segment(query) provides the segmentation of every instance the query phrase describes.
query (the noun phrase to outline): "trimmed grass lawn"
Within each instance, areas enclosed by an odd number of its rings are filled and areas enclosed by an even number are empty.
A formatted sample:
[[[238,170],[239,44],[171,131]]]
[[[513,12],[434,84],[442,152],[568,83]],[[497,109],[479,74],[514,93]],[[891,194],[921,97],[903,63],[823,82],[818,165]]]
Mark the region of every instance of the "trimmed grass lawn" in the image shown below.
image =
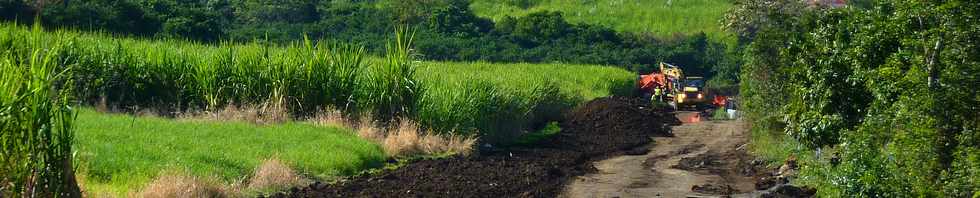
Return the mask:
[[[90,109],[80,109],[77,121],[76,146],[79,174],[84,180],[84,188],[89,192],[124,195],[138,190],[162,172],[175,171],[201,177],[216,179],[220,182],[231,183],[246,179],[263,160],[274,156],[308,177],[323,178],[339,175],[348,175],[367,168],[381,166],[385,156],[378,145],[358,137],[351,130],[332,127],[320,127],[305,123],[289,123],[274,125],[258,125],[242,122],[183,120],[152,117],[137,117],[121,114],[103,114]]]

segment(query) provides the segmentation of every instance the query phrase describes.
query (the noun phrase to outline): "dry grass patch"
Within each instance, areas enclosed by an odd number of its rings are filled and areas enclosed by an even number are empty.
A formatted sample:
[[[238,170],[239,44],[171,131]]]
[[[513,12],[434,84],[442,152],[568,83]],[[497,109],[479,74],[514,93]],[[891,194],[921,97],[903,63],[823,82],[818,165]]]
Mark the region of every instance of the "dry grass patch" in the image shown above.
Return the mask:
[[[259,124],[271,124],[284,123],[290,119],[290,114],[285,106],[275,102],[268,102],[257,105],[246,105],[241,107],[231,104],[220,110],[211,111],[187,112],[177,116],[182,119],[203,120],[228,121],[241,121]]]
[[[429,131],[421,129],[416,123],[405,120],[401,121],[398,125],[387,129],[370,122],[370,116],[364,116],[360,119],[352,119],[343,117],[339,111],[333,110],[325,110],[317,114],[309,120],[316,125],[327,126],[338,126],[356,129],[356,131],[359,137],[370,140],[381,145],[387,155],[393,157],[420,155],[443,154],[458,154],[467,155],[471,153],[477,139],[474,137],[455,135],[439,135]]]
[[[194,177],[181,174],[164,174],[151,182],[139,192],[137,197],[150,198],[194,197],[236,197],[239,193],[229,188],[223,186],[214,182],[207,181]]]
[[[443,154],[458,154],[467,155],[471,153],[477,139],[473,137],[454,135],[439,135],[429,131],[422,130],[415,123],[404,121],[397,126],[389,129],[386,134],[384,129],[374,127],[370,124],[362,124],[358,129],[358,135],[363,138],[375,141],[380,144],[387,155],[392,157],[403,156]]]
[[[129,197],[157,198],[186,197],[205,197],[210,198],[243,197],[252,195],[256,193],[282,191],[292,187],[307,185],[310,181],[300,175],[286,164],[280,160],[274,158],[265,160],[256,168],[252,176],[247,181],[240,181],[225,185],[214,180],[204,179],[177,172],[163,172],[159,177],[152,181],[135,194],[130,194]]]
[[[312,117],[308,119],[308,120],[315,125],[324,126],[334,126],[352,128],[357,128],[362,121],[354,119],[349,119],[344,117],[340,111],[331,109],[327,109],[318,112]]]
[[[278,159],[267,159],[258,167],[256,169],[253,176],[249,181],[248,188],[254,190],[280,190],[290,188],[290,187],[301,186],[309,182],[310,181],[300,176],[292,169]]]

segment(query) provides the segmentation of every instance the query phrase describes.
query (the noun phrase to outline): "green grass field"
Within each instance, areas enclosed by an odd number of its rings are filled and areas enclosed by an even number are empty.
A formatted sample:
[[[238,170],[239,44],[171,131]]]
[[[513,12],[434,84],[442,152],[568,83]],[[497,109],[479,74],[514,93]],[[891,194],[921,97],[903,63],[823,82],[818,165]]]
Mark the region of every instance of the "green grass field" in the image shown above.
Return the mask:
[[[530,3],[531,7],[525,9],[516,5],[519,3],[505,3],[494,0],[474,0],[471,6],[478,15],[488,17],[497,20],[505,16],[522,16],[530,13],[544,10],[551,11],[561,11],[570,22],[604,25],[619,31],[634,32],[649,32],[659,36],[670,36],[676,33],[685,34],[704,32],[714,39],[725,39],[730,36],[721,30],[719,22],[731,5],[730,0],[523,0]],[[522,0],[508,0],[512,2],[518,2]]]
[[[563,94],[576,98],[579,102],[605,96],[616,94],[626,94],[631,88],[636,76],[632,73],[615,67],[608,67],[593,65],[585,65],[554,63],[533,64],[529,63],[498,63],[476,62],[423,62],[419,72],[421,79],[444,83],[465,83],[488,82],[497,86],[520,90],[547,81],[555,82]]]
[[[340,175],[348,175],[367,168],[381,166],[385,156],[379,146],[359,137],[348,129],[315,126],[304,123],[288,123],[279,125],[261,126],[242,122],[220,121],[179,120],[151,117],[137,117],[119,114],[103,114],[90,109],[81,109],[77,118],[76,157],[82,170],[80,174],[86,181],[84,189],[96,195],[100,192],[123,195],[137,190],[163,172],[168,171],[182,172],[201,177],[218,179],[226,183],[236,182],[249,176],[264,159],[277,158],[283,161],[299,172],[311,178],[324,178]]]

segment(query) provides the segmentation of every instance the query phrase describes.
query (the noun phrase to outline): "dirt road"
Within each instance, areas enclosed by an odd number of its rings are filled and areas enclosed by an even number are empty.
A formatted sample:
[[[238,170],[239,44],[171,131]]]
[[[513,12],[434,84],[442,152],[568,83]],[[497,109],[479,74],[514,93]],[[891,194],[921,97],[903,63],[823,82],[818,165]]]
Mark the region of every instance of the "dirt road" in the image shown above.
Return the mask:
[[[675,137],[656,137],[650,152],[642,155],[629,155],[616,157],[593,163],[598,172],[576,177],[564,190],[562,197],[693,197],[730,195],[736,197],[753,197],[752,193],[755,189],[754,184],[757,178],[767,174],[761,162],[753,160],[745,151],[748,134],[746,127],[740,121],[710,121],[690,122],[696,114],[691,112],[679,112],[678,117],[685,124],[672,127]]]
[[[744,197],[812,197],[814,190],[805,191],[771,180],[761,179],[774,172],[746,153],[747,131],[739,121],[706,121],[681,124],[681,121],[697,121],[689,116],[698,115],[692,112],[676,113],[670,110],[651,107],[648,102],[634,98],[607,97],[593,100],[571,111],[561,123],[562,132],[541,141],[532,147],[518,147],[482,153],[478,155],[420,160],[397,169],[343,179],[335,182],[318,182],[271,195],[271,197],[550,197],[704,197],[721,196]],[[767,194],[761,194],[756,188],[766,189]],[[644,145],[655,145],[650,149],[645,149]]]

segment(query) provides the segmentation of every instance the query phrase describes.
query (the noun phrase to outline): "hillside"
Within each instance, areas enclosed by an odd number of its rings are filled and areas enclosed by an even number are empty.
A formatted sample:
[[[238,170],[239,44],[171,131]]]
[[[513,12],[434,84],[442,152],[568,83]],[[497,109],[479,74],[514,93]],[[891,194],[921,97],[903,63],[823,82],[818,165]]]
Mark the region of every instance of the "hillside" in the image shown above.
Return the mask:
[[[669,36],[677,33],[688,34],[702,31],[713,38],[728,37],[719,27],[719,22],[725,11],[731,7],[731,3],[727,0],[571,0],[509,0],[505,2],[489,0],[474,0],[471,7],[478,15],[498,20],[506,16],[521,16],[534,12],[546,10],[563,12],[565,17],[571,22],[576,23],[601,24],[612,28],[618,31],[635,32],[650,32],[660,36]]]

